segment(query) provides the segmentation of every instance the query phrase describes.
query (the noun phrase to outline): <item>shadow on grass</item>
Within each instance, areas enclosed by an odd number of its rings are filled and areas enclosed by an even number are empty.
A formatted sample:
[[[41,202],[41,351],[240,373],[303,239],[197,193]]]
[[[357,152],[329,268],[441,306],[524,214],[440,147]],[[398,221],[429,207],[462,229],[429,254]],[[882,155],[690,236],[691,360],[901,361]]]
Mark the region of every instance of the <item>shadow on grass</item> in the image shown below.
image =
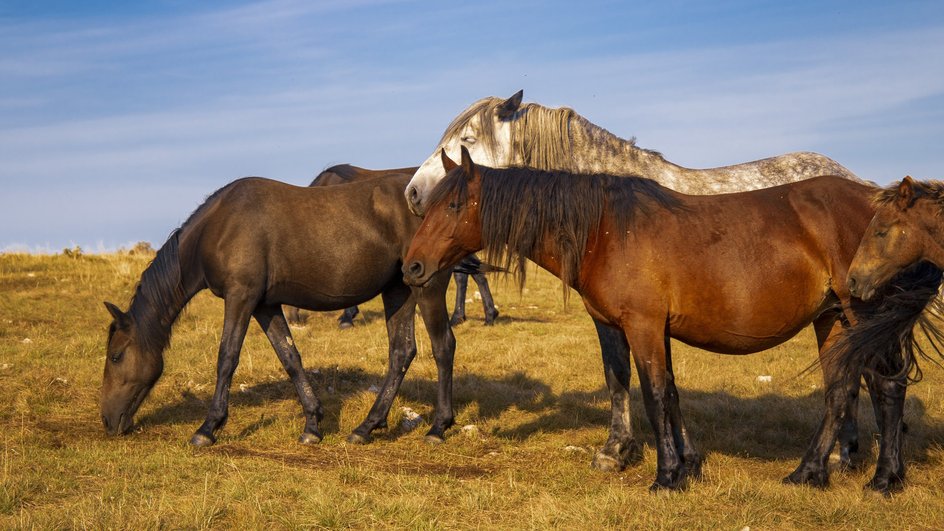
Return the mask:
[[[682,415],[698,449],[705,455],[716,453],[771,460],[800,459],[823,416],[824,398],[821,389],[800,397],[769,394],[745,398],[721,391],[710,392],[680,388]],[[477,410],[474,421],[481,424],[496,420],[512,409],[527,413],[527,421],[507,421],[509,425],[492,429],[492,436],[513,440],[525,440],[536,434],[560,432],[593,426],[606,427],[609,422],[608,393],[604,387],[592,392],[572,391],[555,394],[546,383],[518,372],[499,378],[484,377],[473,374],[460,375],[454,379],[454,399],[457,412],[466,409]],[[323,368],[307,372],[326,413],[321,426],[324,434],[339,433],[339,412],[346,401],[383,382],[382,375],[369,373],[355,368]],[[944,441],[944,426],[927,417],[925,404],[916,396],[907,398],[905,418],[909,430],[905,440],[908,461],[927,462],[929,449]],[[140,418],[141,423],[154,425],[190,423],[196,427],[206,414],[209,396],[202,398],[184,390],[179,401],[164,405]],[[294,388],[287,379],[258,384],[231,395],[230,414],[237,415],[248,406],[261,406],[279,400],[297,401]],[[873,459],[871,441],[876,430],[868,394],[864,392],[859,404],[860,459]],[[434,405],[437,387],[436,380],[409,377],[401,387],[400,396],[409,401]],[[637,440],[651,446],[655,442],[645,416],[638,385],[631,390],[632,418]],[[246,436],[273,423],[275,418],[267,417],[241,430],[240,436]],[[377,432],[378,438],[390,440],[405,435],[399,428],[394,428]]]

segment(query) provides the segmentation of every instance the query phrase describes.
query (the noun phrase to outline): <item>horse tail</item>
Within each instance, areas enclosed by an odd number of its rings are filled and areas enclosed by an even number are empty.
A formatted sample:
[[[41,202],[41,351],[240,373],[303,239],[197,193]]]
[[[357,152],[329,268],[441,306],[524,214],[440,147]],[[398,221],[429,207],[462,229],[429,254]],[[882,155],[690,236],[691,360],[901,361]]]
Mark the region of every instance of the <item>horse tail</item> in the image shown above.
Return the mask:
[[[484,262],[481,261],[476,255],[472,254],[462,259],[453,269],[454,272],[474,275],[481,273],[496,273],[494,272],[508,273],[507,269]]]
[[[941,312],[944,306],[938,294],[943,272],[931,263],[922,262],[898,274],[877,297],[878,303],[855,309],[859,321],[837,340],[826,355],[827,359],[836,362],[845,374],[868,372],[879,378],[896,380],[906,384],[916,383],[922,379],[922,372],[917,359],[922,358],[938,364],[938,358],[942,357],[941,346],[944,342],[944,333],[939,327]],[[928,347],[919,342],[915,334],[916,327],[921,330],[928,343]]]

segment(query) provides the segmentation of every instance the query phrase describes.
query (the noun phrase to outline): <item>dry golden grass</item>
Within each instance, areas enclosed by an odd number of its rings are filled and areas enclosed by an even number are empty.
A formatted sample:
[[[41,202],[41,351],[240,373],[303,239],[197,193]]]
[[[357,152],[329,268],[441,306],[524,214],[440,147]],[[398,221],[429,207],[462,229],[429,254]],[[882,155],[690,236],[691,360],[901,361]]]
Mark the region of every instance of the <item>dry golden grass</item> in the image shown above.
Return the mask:
[[[874,466],[874,425],[867,398],[861,407],[864,464],[858,470],[834,473],[828,491],[780,484],[797,463],[822,414],[820,376],[796,377],[816,356],[810,331],[778,348],[749,357],[720,356],[676,344],[674,357],[685,419],[706,459],[705,477],[680,493],[652,495],[647,489],[655,473],[655,452],[637,388],[633,394],[634,427],[645,448],[642,462],[618,474],[603,474],[588,467],[593,452],[606,438],[608,401],[592,323],[576,299],[564,309],[557,280],[535,271],[523,295],[512,285],[496,282],[495,290],[502,315],[496,327],[484,328],[479,304],[469,304],[471,322],[457,328],[456,394],[457,424],[443,446],[424,444],[425,425],[410,433],[401,429],[402,407],[410,407],[429,420],[435,392],[435,369],[425,336],[419,333],[420,349],[391,415],[391,427],[368,446],[347,445],[343,438],[365,416],[386,365],[386,343],[379,302],[366,304],[354,330],[337,331],[334,315],[312,315],[305,327],[293,329],[307,368],[325,404],[324,442],[307,448],[294,443],[303,425],[300,406],[266,339],[254,327],[248,337],[234,382],[229,423],[212,449],[193,449],[186,442],[202,420],[214,383],[216,350],[221,326],[222,303],[207,293],[199,295],[178,323],[163,377],[138,414],[139,430],[119,439],[104,436],[97,409],[108,315],[100,301],[108,298],[124,308],[147,258],[124,255],[66,257],[0,255],[0,527],[81,528],[335,528],[360,527],[457,528],[599,528],[603,527],[740,529],[839,528],[944,528],[942,441],[944,371],[926,363],[926,380],[911,390],[907,406],[906,457],[910,468],[906,491],[887,500],[862,489]],[[758,382],[758,375],[771,375],[770,383]]]

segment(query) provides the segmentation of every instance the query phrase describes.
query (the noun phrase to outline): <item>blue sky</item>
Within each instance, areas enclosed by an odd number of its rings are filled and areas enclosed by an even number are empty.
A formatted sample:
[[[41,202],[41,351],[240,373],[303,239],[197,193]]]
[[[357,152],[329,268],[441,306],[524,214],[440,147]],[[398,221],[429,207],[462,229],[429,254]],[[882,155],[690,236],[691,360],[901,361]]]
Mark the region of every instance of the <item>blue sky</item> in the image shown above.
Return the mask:
[[[345,162],[377,168],[417,165],[430,154],[447,123],[474,100],[489,95],[508,96],[523,87],[526,101],[569,106],[592,121],[690,168],[731,164],[797,150],[826,153],[863,177],[885,184],[906,174],[922,178],[944,178],[944,2],[715,1],[711,2],[425,2],[370,0],[223,2],[157,1],[153,2],[1,0],[0,5],[0,250],[57,251],[71,244],[102,251],[144,239],[158,245],[208,194],[237,177],[256,174],[303,185],[328,165]]]

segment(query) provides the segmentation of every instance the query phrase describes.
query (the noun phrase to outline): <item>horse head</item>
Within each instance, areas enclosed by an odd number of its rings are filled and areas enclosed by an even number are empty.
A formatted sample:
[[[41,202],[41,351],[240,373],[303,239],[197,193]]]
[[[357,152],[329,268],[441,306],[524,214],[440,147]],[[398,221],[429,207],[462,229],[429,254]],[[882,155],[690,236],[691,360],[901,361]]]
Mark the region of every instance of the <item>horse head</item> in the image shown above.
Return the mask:
[[[903,269],[922,260],[930,260],[940,267],[944,264],[941,260],[934,260],[934,249],[940,247],[934,243],[933,236],[938,229],[931,223],[939,217],[940,206],[934,201],[922,200],[928,195],[925,187],[908,176],[899,183],[882,192],[877,199],[878,207],[861,241],[850,266],[847,282],[850,292],[855,296],[865,300],[872,298],[877,290]]]
[[[122,311],[112,303],[105,302],[106,307],[113,318],[109,331],[100,406],[102,419],[106,432],[110,435],[127,433],[132,428],[134,415],[139,407],[162,373],[163,367],[163,356],[150,354],[150,349],[144,347],[141,335],[132,315]]]
[[[466,256],[482,249],[480,210],[481,176],[471,157],[469,150],[461,146],[461,166],[450,159],[444,150],[440,151],[441,164],[447,175],[430,196],[430,201],[423,221],[412,241],[403,263],[404,282],[410,285],[421,286],[427,283],[436,272],[455,265]]]
[[[512,123],[518,116],[524,90],[520,90],[506,100],[494,97],[484,98],[474,103],[460,114],[447,128],[439,144],[428,159],[418,168],[404,192],[411,210],[415,215],[423,215],[428,205],[428,196],[439,182],[446,176],[439,155],[443,151],[454,160],[460,156],[460,149],[465,148],[479,164],[490,167],[506,167],[511,164],[512,152]]]

